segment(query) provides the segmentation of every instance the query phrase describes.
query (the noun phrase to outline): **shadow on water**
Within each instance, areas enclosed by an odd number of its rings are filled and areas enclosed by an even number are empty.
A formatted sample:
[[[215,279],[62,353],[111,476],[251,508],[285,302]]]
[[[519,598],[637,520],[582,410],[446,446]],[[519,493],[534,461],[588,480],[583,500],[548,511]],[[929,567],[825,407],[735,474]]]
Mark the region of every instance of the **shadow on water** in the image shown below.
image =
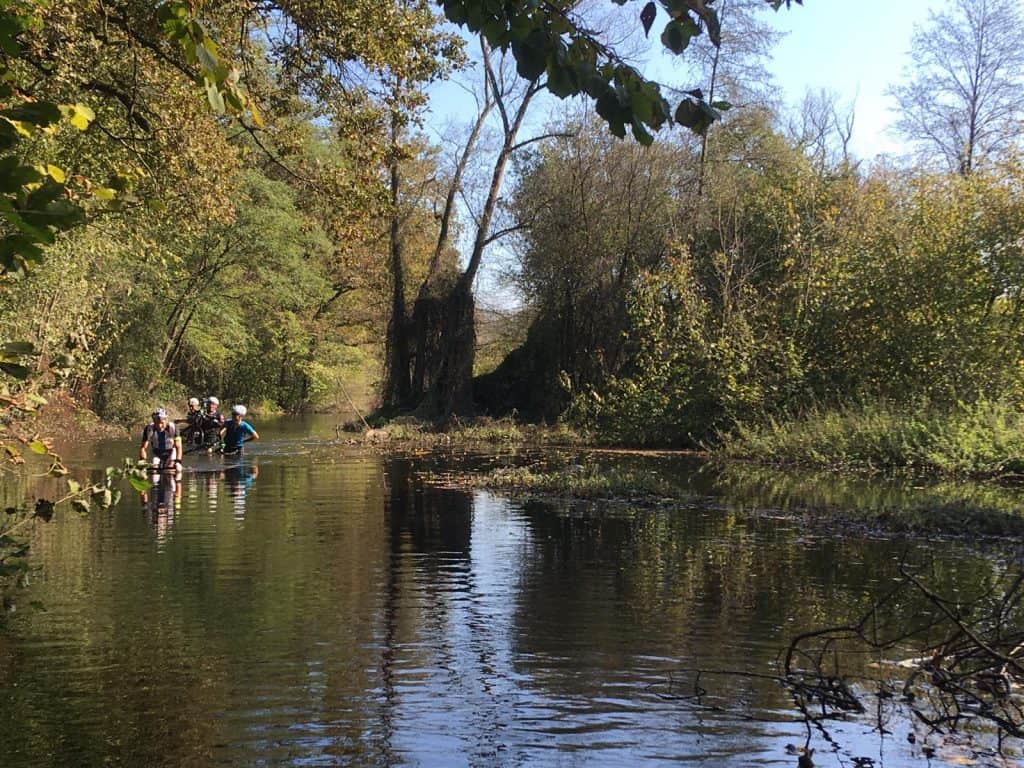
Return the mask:
[[[722,504],[660,509],[518,502],[496,494],[435,485],[437,476],[472,462],[456,458],[389,458],[353,450],[281,425],[259,426],[264,438],[238,466],[192,463],[180,477],[147,490],[144,502],[87,517],[67,516],[33,532],[31,552],[37,570],[19,612],[0,633],[0,765],[9,766],[122,764],[592,766],[695,764],[714,766],[797,765],[799,746],[814,747],[816,766],[916,766],[928,747],[937,749],[933,764],[968,756],[886,700],[884,718],[855,713],[809,725],[777,678],[782,653],[801,630],[856,622],[909,566],[937,591],[967,600],[997,585],[1002,564],[957,542],[925,545],[809,531],[794,522],[742,511],[745,483],[698,467],[678,479],[697,496],[721,494]],[[836,642],[832,654],[862,693],[886,670],[879,656]],[[894,622],[913,620],[920,605],[893,603],[886,614]],[[982,734],[977,764],[1001,764]],[[794,491],[776,491],[770,506],[799,503]],[[657,465],[661,473],[683,472],[679,464]],[[889,651],[895,659],[913,655],[913,647]]]

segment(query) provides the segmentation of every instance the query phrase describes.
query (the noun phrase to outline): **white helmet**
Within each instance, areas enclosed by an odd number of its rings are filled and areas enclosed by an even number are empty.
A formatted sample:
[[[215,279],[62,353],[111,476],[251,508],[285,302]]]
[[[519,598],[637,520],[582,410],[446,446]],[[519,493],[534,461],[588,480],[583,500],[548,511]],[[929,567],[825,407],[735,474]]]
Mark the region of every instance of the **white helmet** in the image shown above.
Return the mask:
[[[207,399],[208,403],[215,405],[219,405],[220,400],[216,397],[212,396]]]
[[[165,419],[167,418],[167,414],[166,410],[162,407],[158,407],[152,414],[152,418],[155,420]]]
[[[247,413],[247,408],[243,405],[234,405],[231,410],[232,414],[239,415],[244,417]]]
[[[200,403],[198,398],[194,397],[190,397],[188,401],[188,405],[191,406],[199,406]]]

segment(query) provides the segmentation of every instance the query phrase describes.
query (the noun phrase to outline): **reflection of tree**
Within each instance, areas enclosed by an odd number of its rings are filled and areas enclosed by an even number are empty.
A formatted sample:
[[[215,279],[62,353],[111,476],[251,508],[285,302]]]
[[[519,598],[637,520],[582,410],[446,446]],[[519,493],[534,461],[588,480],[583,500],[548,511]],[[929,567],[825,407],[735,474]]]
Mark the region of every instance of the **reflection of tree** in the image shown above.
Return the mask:
[[[725,510],[701,508],[669,512],[646,510],[598,513],[536,504],[525,508],[536,545],[524,569],[516,632],[517,655],[525,659],[565,654],[567,638],[588,637],[583,647],[591,658],[578,658],[562,671],[558,683],[570,689],[594,683],[585,675],[577,675],[578,668],[627,667],[646,656],[692,661],[693,667],[753,671],[775,666],[777,653],[788,641],[794,628],[851,620],[867,610],[894,570],[902,545],[896,542],[838,539],[808,542],[796,527],[771,519],[737,515]],[[935,580],[948,588],[984,584],[992,570],[950,561],[931,565]],[[776,680],[748,676],[729,682],[729,697],[751,696],[762,702],[783,702]],[[861,657],[849,663],[860,669],[871,660]],[[896,606],[897,611],[912,615],[912,606]]]
[[[869,477],[818,471],[786,469],[741,463],[724,463],[711,473],[715,494],[731,506],[753,510],[776,508],[792,512],[809,511],[817,513],[839,512],[843,518],[872,517],[884,520],[886,530],[936,530],[957,533],[968,531],[1002,534],[1024,534],[1024,502],[1018,488],[989,483],[929,479],[910,477]]]
[[[418,694],[409,695],[407,687],[400,693],[399,676],[412,664],[423,671],[422,690],[436,694],[444,690],[443,702],[425,701],[428,712],[438,706],[457,715],[461,725],[450,734],[460,742],[460,752],[470,764],[493,765],[512,714],[505,695],[511,687],[506,676],[508,637],[500,628],[509,623],[512,605],[504,588],[495,589],[494,581],[503,571],[503,563],[493,561],[491,546],[506,554],[507,538],[486,528],[487,506],[462,489],[440,488],[424,482],[423,466],[397,461],[389,465],[389,515],[392,544],[388,569],[385,640],[382,653],[385,701],[381,702],[382,720],[400,748],[410,735],[392,720],[406,705],[416,711]],[[425,637],[435,638],[430,648],[424,645]],[[423,745],[414,735],[413,744]]]
[[[387,464],[388,497],[385,506],[388,517],[390,550],[388,554],[383,612],[384,638],[381,649],[381,673],[383,678],[384,698],[380,705],[381,724],[384,731],[383,742],[389,750],[394,733],[392,719],[398,700],[395,682],[395,662],[398,648],[410,633],[415,634],[424,622],[442,622],[450,614],[445,602],[450,599],[448,577],[440,568],[451,568],[451,560],[468,562],[472,509],[470,495],[464,492],[443,493],[424,487],[422,479],[415,476],[408,460],[396,459]],[[408,607],[417,593],[422,591],[422,611],[407,613]],[[429,557],[417,557],[423,554],[433,555]]]
[[[388,484],[390,495],[388,506],[393,552],[402,551],[394,547],[404,542],[413,552],[426,553],[444,552],[463,557],[468,557],[470,546],[470,522],[472,515],[472,501],[468,492],[456,491],[443,493],[424,487],[423,478],[414,475],[412,466],[406,460],[396,459],[388,465]],[[438,565],[435,558],[424,559],[427,568]]]

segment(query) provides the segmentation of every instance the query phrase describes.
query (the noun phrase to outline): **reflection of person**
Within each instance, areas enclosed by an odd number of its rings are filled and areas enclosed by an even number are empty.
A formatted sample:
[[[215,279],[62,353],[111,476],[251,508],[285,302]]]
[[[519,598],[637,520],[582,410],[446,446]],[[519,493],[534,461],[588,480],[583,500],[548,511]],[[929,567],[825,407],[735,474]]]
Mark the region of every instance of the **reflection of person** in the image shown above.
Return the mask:
[[[152,448],[152,468],[159,470],[171,469],[180,462],[181,450],[181,441],[174,424],[170,422],[167,413],[161,406],[152,413],[152,423],[146,426],[144,430],[140,447],[140,461],[146,461],[148,451]]]
[[[244,516],[246,496],[249,488],[258,476],[258,464],[234,466],[226,469],[223,474],[224,481],[229,491],[236,516],[240,518]]]
[[[236,404],[232,409],[232,417],[221,432],[224,454],[240,453],[245,442],[260,439],[257,431],[247,422],[243,420],[247,412],[246,406]]]
[[[153,485],[152,490],[141,492],[141,499],[146,509],[152,516],[152,522],[156,525],[157,539],[163,541],[172,526],[175,518],[176,508],[181,498],[181,487],[174,474],[153,474],[151,478]]]

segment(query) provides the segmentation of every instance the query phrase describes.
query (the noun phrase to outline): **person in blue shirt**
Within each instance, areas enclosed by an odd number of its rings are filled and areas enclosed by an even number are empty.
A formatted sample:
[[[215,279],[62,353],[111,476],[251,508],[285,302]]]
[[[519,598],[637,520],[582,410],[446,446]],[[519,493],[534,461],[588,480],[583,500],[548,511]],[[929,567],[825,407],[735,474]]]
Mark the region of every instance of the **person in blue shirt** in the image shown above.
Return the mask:
[[[246,406],[236,405],[231,408],[232,417],[221,431],[222,449],[224,454],[240,453],[244,443],[250,440],[258,440],[259,436],[256,430],[247,422],[243,420],[247,412]]]

